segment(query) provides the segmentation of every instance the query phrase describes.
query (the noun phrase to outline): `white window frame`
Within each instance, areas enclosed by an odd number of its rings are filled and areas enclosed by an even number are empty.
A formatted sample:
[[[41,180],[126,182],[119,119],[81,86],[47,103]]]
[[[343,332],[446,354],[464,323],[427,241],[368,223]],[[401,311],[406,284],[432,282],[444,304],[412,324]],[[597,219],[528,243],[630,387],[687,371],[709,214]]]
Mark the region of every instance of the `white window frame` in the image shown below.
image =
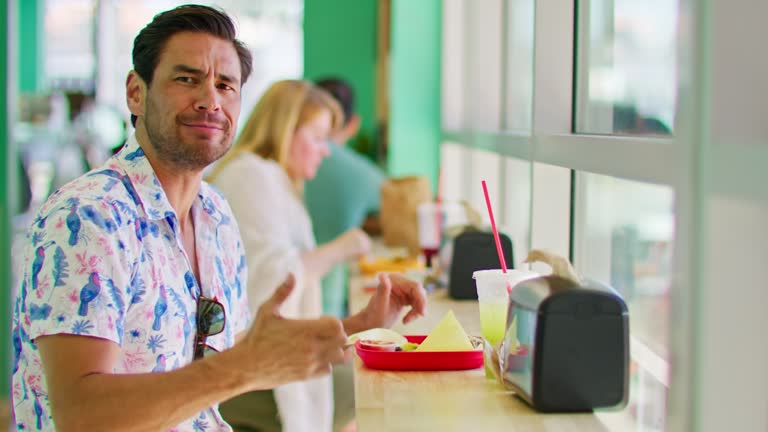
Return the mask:
[[[690,216],[685,208],[690,202],[691,144],[680,139],[679,126],[675,126],[675,135],[663,138],[573,133],[574,76],[575,1],[571,0],[535,0],[535,22],[532,124],[530,133],[504,131],[501,123],[498,131],[480,131],[455,127],[467,106],[465,99],[462,107],[451,106],[467,94],[444,100],[444,109],[450,112],[450,129],[443,129],[444,141],[465,146],[469,149],[480,149],[532,162],[532,199],[530,237],[532,245],[552,249],[566,256],[583,249],[578,234],[569,236],[572,226],[564,233],[556,221],[541,222],[542,216],[556,212],[570,217],[571,188],[564,178],[537,175],[537,167],[540,163],[631,180],[670,186],[680,198],[676,200],[676,218],[678,226]],[[691,423],[689,393],[692,375],[678,369],[670,376],[670,364],[639,341],[633,338],[631,342],[632,357],[655,378],[670,389],[667,407],[667,427],[671,430],[688,430]],[[691,286],[676,280],[670,292],[673,304],[669,343],[677,364],[689,364],[692,332]],[[466,87],[466,47],[451,29],[444,28],[444,35],[450,35],[453,45],[450,62],[444,60],[444,69],[460,64],[465,66],[460,73],[451,72],[451,82],[442,84],[444,91],[456,92],[447,86],[460,82]],[[684,234],[676,236],[675,268],[685,272],[691,258],[683,245],[688,237]],[[458,10],[465,11],[468,0],[444,0],[444,11],[456,25]],[[567,204],[558,209],[552,207],[552,198],[546,203],[536,199],[537,193],[568,198],[561,201]],[[506,81],[507,71],[503,69],[501,89],[503,93],[501,122],[506,123]],[[508,34],[506,8],[510,6],[504,1],[502,30],[505,40]],[[508,67],[506,52],[501,52],[502,69]],[[583,17],[579,27],[582,32],[589,31]],[[505,208],[507,197],[502,193],[499,208]],[[505,169],[502,163],[500,178],[505,179]],[[464,21],[460,31],[466,31],[468,23]],[[576,183],[576,193],[584,190]],[[589,6],[586,0],[580,7]],[[587,59],[578,58],[581,64]],[[452,25],[446,20],[443,25]]]

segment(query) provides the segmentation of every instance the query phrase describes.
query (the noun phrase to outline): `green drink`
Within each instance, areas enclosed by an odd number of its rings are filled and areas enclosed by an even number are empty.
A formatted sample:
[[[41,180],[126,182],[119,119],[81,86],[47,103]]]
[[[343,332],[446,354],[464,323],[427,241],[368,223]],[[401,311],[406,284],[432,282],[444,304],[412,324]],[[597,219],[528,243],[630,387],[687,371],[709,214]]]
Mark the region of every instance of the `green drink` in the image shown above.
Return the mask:
[[[494,345],[504,338],[505,332],[507,309],[508,305],[506,300],[502,301],[484,302],[479,303],[481,330],[482,336],[490,343]],[[491,379],[496,378],[486,363],[485,368],[486,378]]]
[[[498,302],[480,303],[479,307],[480,311],[481,331],[484,338],[494,345],[504,337],[506,321],[507,309],[508,305],[506,301]]]
[[[510,269],[506,272],[497,269],[495,270],[478,270],[473,273],[478,295],[481,328],[482,336],[490,343],[494,345],[503,339],[505,334],[509,293],[515,284],[523,280],[537,276],[537,273]],[[493,379],[494,375],[486,365],[486,377]]]

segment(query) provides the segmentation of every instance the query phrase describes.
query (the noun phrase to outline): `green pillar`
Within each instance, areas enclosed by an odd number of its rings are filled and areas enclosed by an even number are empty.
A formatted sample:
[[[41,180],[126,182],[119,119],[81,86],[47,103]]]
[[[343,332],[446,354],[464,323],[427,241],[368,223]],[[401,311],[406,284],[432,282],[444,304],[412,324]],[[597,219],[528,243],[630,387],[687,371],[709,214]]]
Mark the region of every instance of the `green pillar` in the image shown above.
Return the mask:
[[[8,71],[13,62],[9,60],[9,45],[17,39],[10,33],[13,26],[9,24],[12,17],[11,8],[7,0],[0,0],[0,25],[6,37],[0,47],[0,100],[5,108],[0,111],[0,166],[2,170],[0,177],[0,188],[2,192],[0,199],[0,368],[0,400],[10,396],[10,381],[11,347],[10,343],[11,299],[11,270],[10,266],[11,228],[11,218],[13,214],[12,198],[15,194],[14,188],[15,164],[11,163],[14,154],[9,131],[9,90],[11,82]]]
[[[375,127],[375,86],[377,2],[369,0],[313,0],[304,2],[304,77],[309,80],[330,75],[340,76],[351,83],[356,93],[356,109],[362,119],[361,130],[355,148],[370,156],[374,156],[377,150],[373,147]]]
[[[433,191],[436,191],[439,157],[441,125],[441,45],[442,13],[441,0],[392,0],[391,21],[390,75],[389,86],[388,173],[397,176],[416,174],[426,176],[432,181]]]
[[[44,4],[43,0],[18,0],[17,4],[18,26],[18,76],[19,90],[25,93],[38,92],[43,76],[44,67],[43,62],[43,38],[44,32],[43,15]]]

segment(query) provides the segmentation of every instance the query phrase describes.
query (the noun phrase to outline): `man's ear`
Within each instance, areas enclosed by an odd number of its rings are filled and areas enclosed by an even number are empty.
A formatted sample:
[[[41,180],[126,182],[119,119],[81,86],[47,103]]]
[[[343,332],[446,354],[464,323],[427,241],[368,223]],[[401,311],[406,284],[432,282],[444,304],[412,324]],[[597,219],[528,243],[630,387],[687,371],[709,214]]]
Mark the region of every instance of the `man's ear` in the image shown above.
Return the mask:
[[[144,116],[147,88],[146,84],[136,71],[132,69],[129,73],[126,80],[126,93],[127,105],[131,114],[138,116]]]
[[[343,132],[347,139],[355,136],[359,130],[361,125],[361,119],[359,115],[354,113],[350,116],[349,120],[345,126],[343,126]]]

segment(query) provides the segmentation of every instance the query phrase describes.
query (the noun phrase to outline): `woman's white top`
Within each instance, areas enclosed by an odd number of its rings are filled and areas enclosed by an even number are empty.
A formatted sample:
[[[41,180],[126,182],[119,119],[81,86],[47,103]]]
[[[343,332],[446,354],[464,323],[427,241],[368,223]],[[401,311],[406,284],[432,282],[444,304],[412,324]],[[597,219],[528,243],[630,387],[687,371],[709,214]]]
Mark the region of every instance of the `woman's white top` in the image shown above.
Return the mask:
[[[228,201],[237,220],[243,238],[248,271],[247,288],[251,313],[255,317],[259,306],[269,298],[286,278],[289,272],[294,274],[296,281],[295,288],[280,310],[282,315],[289,318],[318,318],[322,313],[320,277],[305,272],[301,258],[301,254],[316,247],[309,216],[288,175],[275,161],[264,159],[252,153],[241,153],[224,167],[211,183],[221,191]],[[333,415],[331,378],[326,377],[293,383],[277,387],[274,392],[284,432],[329,432],[332,427]]]

